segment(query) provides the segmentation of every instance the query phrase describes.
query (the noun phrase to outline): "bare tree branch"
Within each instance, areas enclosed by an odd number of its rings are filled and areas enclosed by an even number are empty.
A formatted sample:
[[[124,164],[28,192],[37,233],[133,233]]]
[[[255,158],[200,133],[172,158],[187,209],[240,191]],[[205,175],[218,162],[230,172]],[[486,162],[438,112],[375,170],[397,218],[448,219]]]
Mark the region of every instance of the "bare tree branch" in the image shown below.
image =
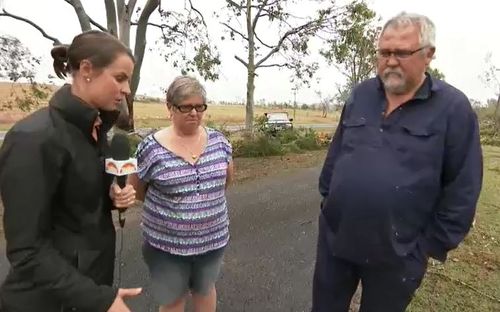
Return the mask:
[[[252,28],[255,33],[255,30],[258,20],[260,17],[262,11],[267,4],[268,0],[264,0],[259,6],[258,11],[254,18],[252,22]]]
[[[295,28],[288,30],[281,38],[276,46],[265,56],[259,61],[256,64],[256,68],[261,66],[262,64],[274,54],[280,50],[282,45],[283,45],[284,40],[285,40],[292,35],[296,34],[306,29],[307,29],[316,23],[316,21],[311,21],[307,23]]]
[[[106,32],[110,32],[110,30],[109,30],[91,18],[89,16],[89,19],[90,23],[102,31]]]
[[[220,23],[225,26],[235,33],[236,33],[242,37],[243,39],[248,41],[249,40],[244,34],[239,31],[235,29],[231,26],[226,23],[222,22],[224,23]]]
[[[132,13],[136,5],[137,0],[129,0],[128,4],[127,5],[127,6],[130,11],[130,13]]]
[[[180,30],[179,29],[166,24],[158,24],[150,22],[148,22],[147,25],[151,26],[156,27],[162,30],[167,29],[180,34],[184,36],[188,36],[186,35],[188,34]],[[132,26],[136,26],[139,24],[136,22],[132,22],[131,24]]]
[[[235,55],[235,57],[234,55],[235,59],[242,63],[245,67],[248,67],[248,63],[247,63],[242,59],[239,57]]]
[[[146,44],[146,32],[148,25],[148,21],[151,15],[160,4],[160,0],[148,0],[143,9],[137,24],[136,37],[136,41],[135,45],[134,54],[136,61],[133,74],[134,79],[132,80],[131,87],[131,92],[130,97],[133,98],[134,97],[138,87],[140,79],[140,70],[143,61]]]
[[[271,14],[267,13],[262,14],[262,12],[259,16],[259,18],[266,17],[267,16],[271,16],[269,15]]]
[[[90,19],[85,10],[80,0],[64,0],[73,7],[78,18],[81,28],[82,31],[86,31],[91,30],[91,26]]]
[[[60,45],[61,41],[58,39],[54,37],[49,35],[39,26],[30,20],[26,18],[25,18],[9,13],[4,9],[3,8],[3,13],[0,13],[0,16],[4,16],[19,20],[24,22],[32,26],[38,30],[42,35],[44,37],[52,41],[53,41],[54,45]]]
[[[104,0],[105,4],[108,31],[113,35],[117,37],[118,37],[118,33],[117,14],[114,0]]]
[[[117,13],[119,18],[124,12],[125,8],[125,4],[124,0],[117,0],[116,3]]]
[[[271,49],[274,48],[274,47],[265,43],[258,37],[257,33],[254,32],[254,35],[257,40],[264,46]]]
[[[266,0],[266,5],[269,7],[280,2],[281,1],[283,0],[276,0],[270,3],[267,3],[268,1],[267,2]],[[257,9],[261,7],[261,5],[259,4],[257,5],[251,5],[251,8],[253,8]]]
[[[82,20],[80,18],[80,9],[75,7],[73,2],[72,1],[74,0],[64,0],[73,7],[79,19],[82,30],[82,31],[89,30],[91,29],[90,24],[92,24],[93,25],[102,31],[109,32],[109,30],[108,29],[97,22],[90,17],[88,15],[83,8],[83,7],[80,2],[81,1],[77,1],[76,5],[81,7],[81,10],[83,10],[83,14],[85,14],[89,22],[90,23],[88,28],[83,28],[82,24]],[[86,23],[85,19],[84,17],[84,22],[86,26]]]
[[[197,9],[193,6],[192,1],[193,0],[189,0],[190,5],[191,9],[192,10],[196,12],[201,18],[202,22],[205,27],[207,27],[207,25],[204,18],[203,14]]]
[[[118,15],[119,38],[126,46],[130,46],[130,37],[131,17],[134,11],[134,8],[136,4],[136,0],[130,0],[126,5],[124,0],[118,0],[117,7],[119,8]]]
[[[270,67],[288,67],[291,65],[287,63],[283,63],[285,64],[272,64],[260,65],[259,68]]]

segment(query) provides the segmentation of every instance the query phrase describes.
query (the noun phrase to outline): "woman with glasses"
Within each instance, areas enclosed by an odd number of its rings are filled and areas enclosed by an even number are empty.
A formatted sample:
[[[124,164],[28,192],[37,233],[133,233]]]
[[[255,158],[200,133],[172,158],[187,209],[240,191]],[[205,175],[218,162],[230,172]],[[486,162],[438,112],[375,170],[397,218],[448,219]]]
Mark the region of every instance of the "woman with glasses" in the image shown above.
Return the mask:
[[[130,183],[136,187],[138,199],[144,201],[142,226],[144,239],[143,256],[151,275],[153,296],[160,305],[159,312],[176,311],[184,311],[187,294],[192,294],[195,311],[216,311],[216,295],[215,284],[221,267],[224,249],[229,239],[229,222],[225,191],[233,175],[232,154],[232,147],[222,133],[202,125],[203,114],[207,108],[205,88],[193,77],[182,76],[175,79],[169,87],[167,93],[167,107],[173,124],[145,138],[137,148],[138,173],[130,178]]]

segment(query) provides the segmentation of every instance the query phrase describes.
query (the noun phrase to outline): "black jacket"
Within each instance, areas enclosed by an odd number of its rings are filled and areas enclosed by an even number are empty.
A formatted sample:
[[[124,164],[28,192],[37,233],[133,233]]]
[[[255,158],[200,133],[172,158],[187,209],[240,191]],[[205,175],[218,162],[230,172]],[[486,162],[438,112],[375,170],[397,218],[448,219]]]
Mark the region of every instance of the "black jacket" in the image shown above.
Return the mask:
[[[1,288],[0,295],[3,311],[32,311],[57,312],[68,309],[74,311],[107,311],[115,298],[117,290],[111,287],[113,281],[115,242],[115,231],[111,216],[112,203],[108,195],[112,177],[104,173],[104,159],[108,149],[106,134],[116,119],[118,112],[99,112],[72,95],[70,85],[65,85],[53,95],[48,107],[39,110],[16,124],[7,134],[0,152],[0,190],[5,209],[4,214],[4,226],[7,245],[7,256],[11,265],[11,269]],[[98,134],[99,138],[97,144],[91,134],[94,122],[99,113],[103,123]]]

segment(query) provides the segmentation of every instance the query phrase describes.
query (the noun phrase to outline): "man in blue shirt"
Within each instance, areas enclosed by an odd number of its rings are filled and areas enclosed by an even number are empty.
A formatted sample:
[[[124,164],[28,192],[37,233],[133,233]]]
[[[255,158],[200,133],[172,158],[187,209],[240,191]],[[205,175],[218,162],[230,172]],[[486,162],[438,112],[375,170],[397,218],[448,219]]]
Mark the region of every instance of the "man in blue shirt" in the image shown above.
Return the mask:
[[[319,179],[319,189],[323,198],[319,224],[318,247],[313,286],[313,312],[343,312],[348,310],[351,299],[360,280],[362,284],[361,312],[404,312],[426,271],[428,256],[444,262],[449,250],[456,248],[470,229],[482,183],[482,157],[477,118],[466,96],[460,91],[445,82],[435,79],[425,72],[435,53],[435,26],[426,16],[402,13],[387,22],[379,39],[377,57],[377,77],[363,82],[354,88],[345,105]]]

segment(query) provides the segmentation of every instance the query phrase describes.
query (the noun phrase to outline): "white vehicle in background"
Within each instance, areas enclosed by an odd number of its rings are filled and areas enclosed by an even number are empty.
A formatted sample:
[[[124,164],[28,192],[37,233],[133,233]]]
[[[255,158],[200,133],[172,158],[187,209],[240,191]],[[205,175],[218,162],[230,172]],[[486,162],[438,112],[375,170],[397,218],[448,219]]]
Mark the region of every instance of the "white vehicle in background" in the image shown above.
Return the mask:
[[[293,123],[292,125],[293,118],[289,118],[288,113],[289,112],[268,112],[263,114],[266,118],[265,127],[273,131],[278,131],[288,129],[292,129],[293,127]]]

